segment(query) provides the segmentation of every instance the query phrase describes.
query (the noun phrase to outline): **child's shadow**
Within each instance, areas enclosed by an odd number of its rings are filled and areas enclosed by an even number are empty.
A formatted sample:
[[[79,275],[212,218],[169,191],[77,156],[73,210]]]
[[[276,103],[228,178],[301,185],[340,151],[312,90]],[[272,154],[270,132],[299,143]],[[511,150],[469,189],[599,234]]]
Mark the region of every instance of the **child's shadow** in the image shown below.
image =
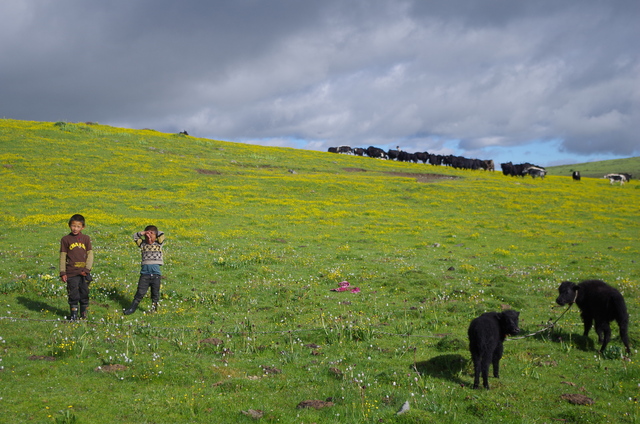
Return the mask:
[[[128,308],[131,304],[131,298],[124,296],[118,289],[108,288],[97,288],[96,291],[97,292],[120,305],[120,307],[124,309]]]
[[[433,377],[446,379],[458,384],[463,385],[466,383],[458,376],[466,369],[469,362],[468,358],[458,354],[448,354],[434,357],[426,361],[417,362],[411,366],[413,369],[423,375],[427,374]]]
[[[52,306],[44,302],[23,297],[18,297],[17,299],[19,303],[28,309],[36,312],[49,311],[56,315],[64,318],[69,312],[56,307]]]

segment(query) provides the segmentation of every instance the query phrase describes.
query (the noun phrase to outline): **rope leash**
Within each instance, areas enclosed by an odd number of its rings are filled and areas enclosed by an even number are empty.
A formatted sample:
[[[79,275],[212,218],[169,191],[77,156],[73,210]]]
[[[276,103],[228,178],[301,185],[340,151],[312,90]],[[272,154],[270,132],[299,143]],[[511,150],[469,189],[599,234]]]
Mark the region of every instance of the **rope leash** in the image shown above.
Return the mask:
[[[552,322],[548,322],[546,326],[542,329],[533,333],[518,337],[514,337],[506,339],[506,341],[513,340],[518,340],[533,336],[548,330],[554,328],[555,325],[573,305],[577,299],[577,297],[578,293],[576,289],[576,294],[573,301],[569,305],[563,312],[556,320]]]

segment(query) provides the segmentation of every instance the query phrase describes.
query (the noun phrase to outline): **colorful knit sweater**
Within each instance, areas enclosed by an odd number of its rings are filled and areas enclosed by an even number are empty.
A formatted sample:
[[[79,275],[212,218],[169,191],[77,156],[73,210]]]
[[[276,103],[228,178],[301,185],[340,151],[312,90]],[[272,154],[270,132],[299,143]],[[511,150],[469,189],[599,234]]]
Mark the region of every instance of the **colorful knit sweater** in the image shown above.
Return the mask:
[[[141,249],[142,260],[141,265],[150,265],[154,264],[159,265],[163,265],[163,256],[162,247],[165,237],[163,232],[159,231],[155,243],[149,244],[144,236],[144,232],[138,232],[134,234],[133,238],[135,242]]]

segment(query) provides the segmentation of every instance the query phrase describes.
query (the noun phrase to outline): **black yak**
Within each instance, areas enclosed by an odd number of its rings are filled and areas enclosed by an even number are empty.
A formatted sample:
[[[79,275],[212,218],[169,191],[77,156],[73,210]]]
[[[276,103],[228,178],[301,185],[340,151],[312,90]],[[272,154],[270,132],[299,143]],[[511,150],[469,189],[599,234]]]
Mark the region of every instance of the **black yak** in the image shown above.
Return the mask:
[[[600,353],[604,351],[611,338],[610,322],[614,320],[618,323],[621,338],[629,355],[630,351],[628,333],[628,325],[629,317],[624,299],[619,291],[600,280],[587,280],[578,284],[568,281],[562,282],[558,289],[559,295],[555,301],[560,305],[576,303],[581,311],[581,315],[584,325],[584,337],[587,337],[594,321],[595,329],[598,336],[598,340],[601,344]]]
[[[480,373],[482,373],[483,385],[485,389],[489,389],[488,381],[489,365],[493,364],[493,374],[495,378],[499,378],[499,362],[503,353],[503,341],[507,335],[516,335],[519,331],[518,325],[519,313],[513,310],[507,310],[501,313],[495,312],[491,312],[485,313],[473,320],[468,328],[469,346],[474,367],[474,389],[479,388],[479,381]]]

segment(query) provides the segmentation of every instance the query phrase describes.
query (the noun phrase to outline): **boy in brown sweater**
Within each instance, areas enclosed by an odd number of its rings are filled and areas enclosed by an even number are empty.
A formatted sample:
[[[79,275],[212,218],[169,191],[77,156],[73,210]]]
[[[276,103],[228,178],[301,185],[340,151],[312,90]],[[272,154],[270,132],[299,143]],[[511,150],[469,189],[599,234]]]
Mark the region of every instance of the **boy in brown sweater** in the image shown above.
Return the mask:
[[[60,248],[60,261],[59,266],[61,280],[67,284],[68,302],[70,309],[69,321],[74,321],[80,318],[86,318],[89,304],[89,283],[91,280],[90,273],[94,259],[90,237],[81,233],[85,226],[85,219],[82,215],[76,214],[70,218],[68,224],[70,229],[70,233],[61,239]],[[80,316],[78,316],[78,304],[80,307]]]

